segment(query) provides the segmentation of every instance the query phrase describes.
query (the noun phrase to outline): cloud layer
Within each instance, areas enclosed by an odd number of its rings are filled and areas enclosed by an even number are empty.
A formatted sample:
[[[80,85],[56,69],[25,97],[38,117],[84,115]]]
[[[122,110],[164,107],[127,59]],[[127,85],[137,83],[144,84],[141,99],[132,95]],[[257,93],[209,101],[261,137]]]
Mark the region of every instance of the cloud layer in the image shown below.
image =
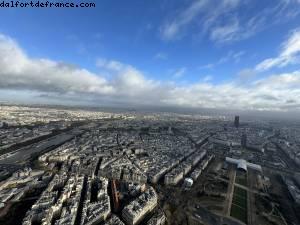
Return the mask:
[[[172,106],[183,107],[196,107],[225,109],[264,110],[300,110],[300,71],[296,71],[292,73],[276,74],[269,76],[269,77],[245,84],[235,81],[219,84],[212,84],[209,77],[204,81],[193,84],[181,85],[149,79],[139,70],[132,66],[117,61],[104,59],[98,59],[96,63],[99,68],[109,74],[109,78],[72,65],[47,59],[33,58],[29,57],[16,42],[9,37],[0,34],[0,89],[5,90],[35,91],[38,95],[53,96],[60,96],[61,100],[70,98],[83,100],[90,99],[96,104],[106,104],[113,103],[128,104],[133,106],[138,105]],[[297,51],[285,44],[281,55],[294,55]],[[298,46],[292,37],[287,43],[294,42]]]
[[[70,93],[76,92],[77,93],[86,93],[109,94],[113,93],[113,87],[108,84],[106,80],[86,70],[70,65],[46,59],[33,59],[28,57],[15,41],[10,38],[0,34],[0,88],[11,89],[17,89],[34,90],[43,92]]]

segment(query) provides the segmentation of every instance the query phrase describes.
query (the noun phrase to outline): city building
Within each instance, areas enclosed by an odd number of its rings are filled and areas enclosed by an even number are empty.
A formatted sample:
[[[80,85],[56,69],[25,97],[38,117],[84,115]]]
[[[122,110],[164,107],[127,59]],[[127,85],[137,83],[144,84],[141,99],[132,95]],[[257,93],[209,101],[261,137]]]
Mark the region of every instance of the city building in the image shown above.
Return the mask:
[[[246,147],[247,145],[247,136],[244,132],[244,134],[242,134],[241,139],[241,145],[242,147]]]
[[[234,122],[234,126],[237,128],[239,128],[239,116],[235,116]]]
[[[237,169],[238,169],[242,170],[246,172],[248,169],[248,168],[259,171],[260,172],[262,172],[262,168],[261,166],[256,164],[250,163],[243,159],[235,159],[228,157],[226,157],[226,162],[229,163],[237,165]]]
[[[148,190],[141,195],[135,200],[130,203],[126,206],[124,208],[122,211],[122,217],[128,225],[134,225],[138,223],[149,213],[154,210],[154,209],[157,205],[157,201],[158,201],[156,192],[155,191],[152,187],[149,187]]]

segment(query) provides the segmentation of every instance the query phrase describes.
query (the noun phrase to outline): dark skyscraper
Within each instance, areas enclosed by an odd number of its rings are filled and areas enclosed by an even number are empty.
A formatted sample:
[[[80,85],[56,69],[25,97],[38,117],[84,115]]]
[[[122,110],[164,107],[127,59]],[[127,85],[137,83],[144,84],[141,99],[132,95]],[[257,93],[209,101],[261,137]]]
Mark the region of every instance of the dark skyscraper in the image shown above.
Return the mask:
[[[237,129],[239,126],[239,116],[235,116],[234,124]]]
[[[247,135],[245,134],[243,134],[241,138],[241,145],[242,147],[246,147],[247,143]]]

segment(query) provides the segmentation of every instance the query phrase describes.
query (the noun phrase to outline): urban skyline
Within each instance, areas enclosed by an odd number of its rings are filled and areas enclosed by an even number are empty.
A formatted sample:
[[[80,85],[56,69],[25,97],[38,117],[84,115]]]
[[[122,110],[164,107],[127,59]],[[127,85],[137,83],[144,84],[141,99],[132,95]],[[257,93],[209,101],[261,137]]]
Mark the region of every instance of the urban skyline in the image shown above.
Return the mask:
[[[97,2],[96,8],[65,9],[23,9],[13,8],[1,10],[0,20],[7,21],[0,24],[0,87],[1,101],[16,101],[28,103],[35,103],[100,106],[128,105],[133,107],[154,106],[160,107],[164,106],[180,108],[198,108],[273,111],[299,111],[299,91],[300,87],[299,62],[300,43],[299,18],[299,0],[254,1],[224,0],[219,2],[203,0],[171,1],[164,0],[149,3],[137,1],[116,2],[110,1]]]

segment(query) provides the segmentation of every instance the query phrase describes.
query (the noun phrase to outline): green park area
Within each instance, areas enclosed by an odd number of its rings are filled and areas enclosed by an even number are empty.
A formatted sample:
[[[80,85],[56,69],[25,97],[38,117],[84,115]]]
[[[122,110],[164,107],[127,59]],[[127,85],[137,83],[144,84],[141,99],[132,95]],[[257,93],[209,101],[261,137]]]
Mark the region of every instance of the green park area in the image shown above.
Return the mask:
[[[235,218],[247,224],[247,191],[241,188],[237,187],[235,187],[234,190],[232,202],[230,215]]]

